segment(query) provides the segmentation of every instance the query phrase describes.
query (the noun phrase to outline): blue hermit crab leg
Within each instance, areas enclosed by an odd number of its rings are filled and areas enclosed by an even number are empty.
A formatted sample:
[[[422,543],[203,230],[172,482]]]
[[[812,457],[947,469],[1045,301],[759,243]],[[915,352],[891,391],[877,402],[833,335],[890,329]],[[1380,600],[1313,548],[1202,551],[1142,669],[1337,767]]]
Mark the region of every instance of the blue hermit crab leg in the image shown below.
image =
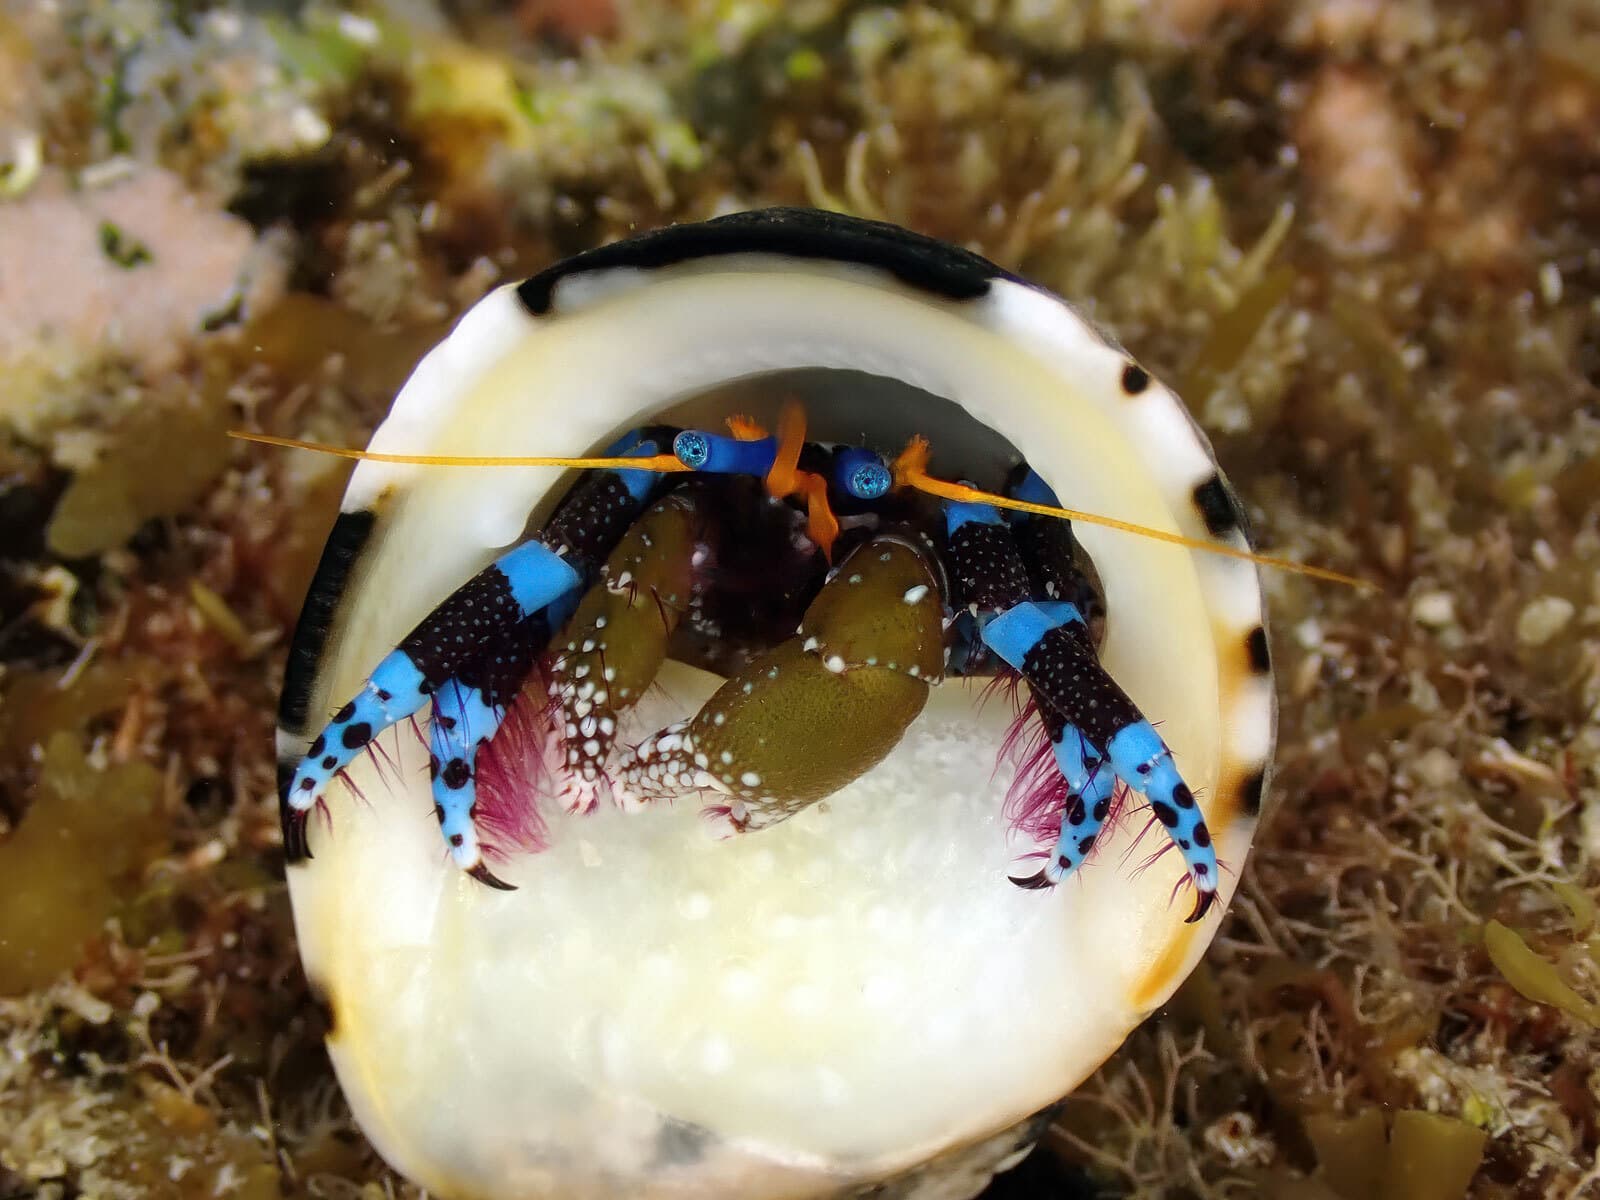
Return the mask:
[[[1104,615],[1102,599],[1075,564],[1076,541],[1070,521],[1022,512],[1011,513],[1011,525],[1030,577],[1035,595],[1073,604],[1085,621],[1091,622]],[[1007,491],[1007,496],[1051,507],[1061,506],[1057,495],[1032,468],[1025,466]]]
[[[430,772],[435,811],[454,864],[483,883],[501,890],[513,890],[512,886],[498,879],[485,865],[473,818],[476,802],[476,759],[479,749],[489,741],[504,719],[505,707],[492,701],[482,689],[452,678],[434,694],[430,738]]]
[[[636,515],[660,476],[648,470],[606,470],[587,475],[537,538],[508,551],[443,600],[378,665],[357,694],[344,704],[314,741],[289,782],[287,800],[299,842],[288,850],[303,854],[303,822],[336,775],[360,755],[378,734],[421,709],[443,686],[480,668],[492,669],[493,646],[510,646],[515,654],[519,631],[526,637],[535,633],[523,624],[549,609],[548,618],[563,620],[595,564]],[[615,456],[649,456],[656,453],[657,443],[635,432],[612,448]],[[477,738],[462,756],[470,768]]]
[[[1101,666],[1080,617],[1064,621],[1036,603],[1019,604],[984,625],[984,643],[1024,676],[1038,695],[1068,719],[1088,745],[1104,753],[1117,777],[1149,798],[1151,810],[1181,852],[1198,896],[1188,922],[1200,920],[1215,899],[1218,871],[1211,837],[1192,791],[1178,773],[1171,752],[1134,703]]]
[[[1143,714],[1099,662],[1077,607],[1063,602],[1033,603],[1026,568],[1010,529],[991,505],[953,500],[945,505],[955,585],[978,629],[982,644],[1026,678],[1040,704],[1062,722],[1062,739],[1051,738],[1071,793],[1081,797],[1084,785],[1097,797],[1084,816],[1089,822],[1101,802],[1099,775],[1089,768],[1109,764],[1115,776],[1149,797],[1152,810],[1182,854],[1198,899],[1189,921],[1200,920],[1215,898],[1217,866],[1209,832],[1192,793],[1177,771],[1170,752]],[[1085,832],[1077,837],[1075,853],[1062,862],[1060,840],[1040,883],[1057,882],[1083,861]],[[1068,812],[1076,811],[1069,795]]]
[[[580,578],[571,565],[540,541],[523,543],[494,562],[445,599],[375,669],[360,691],[335,713],[299,765],[290,786],[289,801],[301,813],[314,805],[336,774],[357,757],[379,733],[414,713],[494,636],[507,636],[518,622],[564,596],[577,586]]]
[[[1035,695],[1040,718],[1067,793],[1057,840],[1045,867],[1033,877],[1012,880],[1027,889],[1049,887],[1062,881],[1085,861],[1110,813],[1117,778],[1101,753],[1051,703]],[[1083,620],[1075,605],[1065,602],[1038,602],[1037,607],[1058,623]]]

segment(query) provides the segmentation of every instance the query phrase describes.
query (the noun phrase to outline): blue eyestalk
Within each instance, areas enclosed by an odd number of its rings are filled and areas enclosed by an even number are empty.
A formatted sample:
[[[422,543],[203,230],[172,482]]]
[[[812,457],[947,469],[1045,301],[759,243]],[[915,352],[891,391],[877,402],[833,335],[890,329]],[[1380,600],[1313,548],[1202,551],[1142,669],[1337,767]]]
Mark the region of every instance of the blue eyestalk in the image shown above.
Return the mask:
[[[763,477],[771,470],[777,454],[777,439],[770,437],[746,440],[694,430],[683,430],[673,440],[673,453],[681,463],[693,470],[714,474],[739,474]]]
[[[842,492],[859,501],[871,501],[879,499],[888,493],[893,483],[892,472],[881,456],[865,448],[849,447],[838,452],[834,464],[834,485]]]

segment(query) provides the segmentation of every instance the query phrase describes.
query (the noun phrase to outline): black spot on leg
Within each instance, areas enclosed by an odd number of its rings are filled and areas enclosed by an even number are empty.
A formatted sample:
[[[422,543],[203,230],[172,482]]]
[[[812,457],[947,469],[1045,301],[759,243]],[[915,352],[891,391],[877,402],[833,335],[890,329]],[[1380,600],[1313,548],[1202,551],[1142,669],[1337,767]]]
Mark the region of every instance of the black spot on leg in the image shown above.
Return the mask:
[[[1069,825],[1074,826],[1081,825],[1086,818],[1085,806],[1081,796],[1075,796],[1066,811],[1066,818]]]
[[[1093,847],[1096,840],[1094,836],[1087,836],[1079,840],[1078,847],[1078,851],[1080,855],[1087,855]]]
[[[298,789],[303,792],[310,791],[315,788],[315,781],[308,777],[302,779]]]
[[[1200,513],[1208,531],[1213,537],[1222,538],[1235,530],[1246,530],[1246,523],[1238,501],[1220,474],[1213,474],[1210,478],[1198,485],[1193,492],[1193,502]]]
[[[1212,840],[1206,825],[1202,822],[1194,829],[1193,838],[1195,844],[1203,848],[1210,847]]]
[[[1271,661],[1269,645],[1264,627],[1257,625],[1246,638],[1247,654],[1251,669],[1255,674],[1265,675],[1271,672]]]
[[[337,724],[343,724],[349,721],[355,714],[356,710],[354,700],[343,705],[335,714],[332,721]]]
[[[1253,817],[1260,815],[1262,806],[1266,781],[1264,771],[1258,769],[1244,780],[1240,788],[1240,803],[1245,813]]]
[[[1150,806],[1153,813],[1163,826],[1170,828],[1177,823],[1177,814],[1171,806],[1161,801],[1152,801]]]
[[[1128,363],[1124,368],[1121,378],[1122,387],[1125,393],[1131,396],[1141,394],[1148,386],[1150,382],[1150,377],[1144,369],[1135,363]]]
[[[429,766],[430,780],[436,780],[439,776],[441,765],[437,755],[430,754],[429,761]]]
[[[324,770],[331,770],[337,765],[338,761],[337,756],[329,755],[323,758],[321,764]]]
[[[314,758],[322,756],[326,748],[326,737],[320,734],[312,744],[308,751],[307,757]]]
[[[350,749],[358,749],[364,746],[371,740],[373,733],[371,725],[365,721],[345,727],[340,738],[344,746]]]
[[[452,790],[458,790],[466,785],[471,778],[471,770],[465,761],[459,758],[453,758],[445,766],[442,772],[442,779],[446,786]]]
[[[1102,798],[1096,805],[1094,811],[1094,816],[1096,821],[1103,822],[1109,813],[1110,805],[1110,799],[1109,798]]]
[[[455,847],[460,847],[464,841],[464,835],[457,833],[458,834],[451,835],[449,839],[451,845]]]
[[[1173,798],[1178,808],[1182,810],[1187,810],[1194,807],[1195,801],[1193,794],[1187,784],[1180,783],[1175,786],[1173,793]]]

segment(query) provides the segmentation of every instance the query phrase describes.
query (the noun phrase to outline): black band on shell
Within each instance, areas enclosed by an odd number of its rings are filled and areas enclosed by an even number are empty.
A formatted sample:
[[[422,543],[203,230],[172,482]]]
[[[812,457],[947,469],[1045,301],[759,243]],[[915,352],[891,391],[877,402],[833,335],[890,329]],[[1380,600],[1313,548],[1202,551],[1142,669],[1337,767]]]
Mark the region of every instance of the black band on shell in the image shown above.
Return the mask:
[[[353,566],[368,542],[376,522],[376,514],[369,510],[341,513],[334,524],[312,580],[290,644],[278,715],[279,728],[297,737],[305,732],[311,693],[325,645]]]
[[[1014,277],[980,255],[886,224],[813,209],[779,207],[737,213],[704,222],[671,226],[584,252],[547,268],[518,286],[519,299],[536,317],[552,310],[555,287],[568,276],[617,268],[656,269],[711,256],[754,253],[859,264],[885,271],[907,285],[953,300],[972,300],[986,295],[993,279]]]

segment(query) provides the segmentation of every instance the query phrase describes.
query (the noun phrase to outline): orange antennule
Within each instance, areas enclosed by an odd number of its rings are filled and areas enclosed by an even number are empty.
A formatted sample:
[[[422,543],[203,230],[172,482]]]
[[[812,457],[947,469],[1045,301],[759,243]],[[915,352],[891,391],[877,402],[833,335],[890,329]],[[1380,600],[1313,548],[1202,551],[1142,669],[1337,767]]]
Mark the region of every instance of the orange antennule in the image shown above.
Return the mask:
[[[740,441],[756,441],[766,438],[768,434],[764,426],[747,415],[736,414],[726,418],[726,425],[733,437]]]
[[[805,441],[807,423],[803,407],[798,401],[790,400],[784,404],[779,417],[777,431],[778,444],[774,462],[765,480],[769,495],[780,499],[794,494],[802,488],[798,478],[797,464]]]
[[[315,442],[231,429],[227,436],[243,441],[326,454],[347,459],[411,465],[489,467],[529,467],[542,466],[581,469],[645,470],[664,473],[691,470],[671,454],[663,455],[626,457],[470,456],[406,454],[380,452],[332,446]]]
[[[1250,562],[1364,590],[1377,590],[1377,585],[1369,581],[1328,569],[1234,547],[1223,543],[1205,541],[1135,523],[1069,508],[1044,505],[985,492],[962,484],[936,479],[925,472],[930,453],[928,441],[920,436],[912,438],[893,466],[897,486],[909,486],[930,495],[962,502],[983,503],[1006,509],[1107,527],[1168,543]]]
[[[833,547],[840,533],[840,524],[829,503],[827,480],[814,472],[798,472],[800,490],[804,493],[807,502],[808,520],[807,532],[812,541],[821,548],[827,561],[831,564],[833,560]]]

